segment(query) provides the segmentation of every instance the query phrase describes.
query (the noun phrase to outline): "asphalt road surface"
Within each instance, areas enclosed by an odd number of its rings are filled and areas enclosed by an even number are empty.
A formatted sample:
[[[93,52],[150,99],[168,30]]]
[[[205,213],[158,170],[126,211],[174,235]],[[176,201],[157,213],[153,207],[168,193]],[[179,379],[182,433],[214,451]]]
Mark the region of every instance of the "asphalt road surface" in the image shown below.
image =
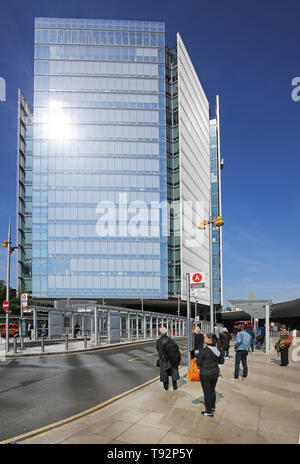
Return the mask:
[[[159,376],[159,369],[155,366],[158,358],[154,342],[147,342],[140,345],[112,348],[105,350],[75,354],[46,356],[42,357],[22,358],[0,362],[0,406],[1,410],[0,441],[6,440],[69,417],[86,410]],[[187,361],[186,340],[181,338],[177,342],[182,353],[181,365],[185,365]]]

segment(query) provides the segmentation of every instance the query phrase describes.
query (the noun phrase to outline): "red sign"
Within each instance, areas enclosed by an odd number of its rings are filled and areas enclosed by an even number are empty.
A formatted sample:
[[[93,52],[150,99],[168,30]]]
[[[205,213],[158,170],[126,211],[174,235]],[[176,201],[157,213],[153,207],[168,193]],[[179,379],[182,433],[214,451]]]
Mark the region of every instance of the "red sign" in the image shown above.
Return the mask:
[[[9,308],[9,305],[7,301],[5,300],[3,303],[3,308],[6,312]]]
[[[195,273],[197,274],[193,274],[192,279],[194,283],[200,283],[202,279],[202,275],[199,273]]]

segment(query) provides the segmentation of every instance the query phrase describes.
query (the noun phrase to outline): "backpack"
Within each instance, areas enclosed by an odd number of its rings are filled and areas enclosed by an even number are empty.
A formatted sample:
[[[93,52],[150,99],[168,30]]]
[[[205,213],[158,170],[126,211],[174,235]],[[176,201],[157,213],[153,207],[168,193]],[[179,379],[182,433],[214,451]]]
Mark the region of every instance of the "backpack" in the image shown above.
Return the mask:
[[[164,344],[164,349],[168,359],[169,360],[171,364],[175,365],[180,363],[181,359],[181,354],[178,345],[172,339],[168,339],[168,340],[165,346]]]

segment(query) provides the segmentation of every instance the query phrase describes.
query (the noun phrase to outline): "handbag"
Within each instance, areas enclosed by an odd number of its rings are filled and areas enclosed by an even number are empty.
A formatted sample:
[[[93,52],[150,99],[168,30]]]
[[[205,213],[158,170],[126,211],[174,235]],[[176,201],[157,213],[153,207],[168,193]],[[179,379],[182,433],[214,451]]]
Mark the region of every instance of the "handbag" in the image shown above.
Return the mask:
[[[193,358],[190,363],[190,367],[186,378],[191,381],[200,381],[200,368],[197,362],[196,358]]]

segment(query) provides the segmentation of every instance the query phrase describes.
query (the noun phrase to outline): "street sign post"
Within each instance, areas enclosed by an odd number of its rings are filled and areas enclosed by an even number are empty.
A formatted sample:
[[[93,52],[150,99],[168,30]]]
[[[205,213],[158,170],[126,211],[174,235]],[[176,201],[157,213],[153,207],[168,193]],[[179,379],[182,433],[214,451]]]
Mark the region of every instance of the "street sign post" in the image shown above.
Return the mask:
[[[191,342],[191,335],[192,337],[191,328],[191,319],[190,300],[190,274],[186,272],[186,283],[187,303],[187,328],[188,348],[188,368],[189,370],[191,359],[191,349],[192,351]]]

